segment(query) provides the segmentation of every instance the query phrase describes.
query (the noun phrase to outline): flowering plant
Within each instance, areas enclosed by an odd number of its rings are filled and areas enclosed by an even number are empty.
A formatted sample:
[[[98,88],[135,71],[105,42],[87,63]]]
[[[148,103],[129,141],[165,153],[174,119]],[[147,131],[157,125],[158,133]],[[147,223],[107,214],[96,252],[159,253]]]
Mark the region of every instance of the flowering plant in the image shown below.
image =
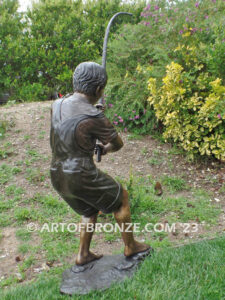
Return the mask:
[[[114,81],[114,85],[110,84],[110,89],[106,89],[107,96],[106,101],[108,108],[106,111],[106,115],[110,118],[114,125],[115,126],[125,131],[126,132],[130,130],[136,133],[143,134],[151,132],[156,122],[155,114],[152,108],[149,104],[147,100],[148,94],[146,83],[149,76],[149,70],[139,64],[138,64],[133,74],[127,71],[123,78],[124,79],[118,79]]]

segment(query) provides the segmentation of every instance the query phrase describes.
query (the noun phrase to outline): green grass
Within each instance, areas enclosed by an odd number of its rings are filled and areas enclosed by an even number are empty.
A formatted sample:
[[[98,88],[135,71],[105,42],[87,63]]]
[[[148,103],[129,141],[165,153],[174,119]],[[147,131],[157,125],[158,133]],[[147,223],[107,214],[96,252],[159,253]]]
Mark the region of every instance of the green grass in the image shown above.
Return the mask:
[[[180,149],[177,145],[173,145],[171,149],[168,150],[168,154],[171,155],[185,155],[185,151],[181,148]]]
[[[14,287],[9,290],[1,291],[0,296],[1,300],[20,300],[27,299],[31,300],[76,299],[89,300],[93,299],[100,300],[107,299],[111,300],[130,299],[173,300],[188,300],[193,299],[206,300],[215,300],[224,299],[225,295],[225,268],[223,263],[225,260],[225,239],[221,237],[210,241],[206,241],[177,248],[168,248],[155,253],[152,258],[147,258],[142,264],[140,268],[132,279],[128,279],[123,283],[114,284],[110,289],[103,291],[93,292],[85,296],[70,296],[60,295],[59,288],[61,279],[61,275],[65,267],[52,269],[50,273],[43,273],[36,282]]]
[[[13,154],[14,150],[13,146],[12,148],[12,143],[8,142],[6,143],[4,143],[3,146],[0,147],[0,159],[4,159]]]
[[[45,179],[47,174],[46,174],[39,168],[27,168],[26,171],[26,178],[30,183],[35,184],[40,183],[38,182],[43,182]]]
[[[38,137],[40,139],[44,139],[46,132],[47,131],[40,131]]]
[[[1,185],[5,184],[12,179],[13,175],[15,175],[21,172],[22,170],[20,168],[11,166],[4,163],[5,164],[0,165],[0,185]]]
[[[23,228],[21,228],[16,231],[16,236],[19,240],[24,241],[29,241],[31,238],[31,232],[27,231],[27,229]]]
[[[186,184],[185,180],[179,177],[173,177],[165,175],[163,175],[161,180],[163,185],[165,185],[173,192],[175,192],[183,190],[186,188]]]
[[[219,191],[221,193],[225,193],[225,184],[223,184]]]
[[[186,186],[185,181],[181,178],[165,176],[162,181],[164,192],[161,198],[155,195],[154,187],[155,183],[151,177],[133,177],[132,174],[128,180],[123,182],[129,193],[131,209],[132,221],[137,223],[141,223],[141,227],[148,223],[158,223],[162,217],[166,218],[170,222],[182,222],[195,221],[200,222],[204,221],[210,224],[216,224],[219,215],[221,211],[219,205],[216,206],[210,202],[210,196],[206,191],[198,189],[190,191],[184,196],[179,194]],[[164,188],[168,186],[168,191]]]
[[[153,157],[149,159],[148,160],[148,164],[153,165],[160,165],[162,163],[162,159],[158,159],[158,158]]]
[[[135,133],[130,133],[127,135],[127,139],[130,140],[142,140],[143,138],[143,136],[139,134]]]
[[[28,253],[30,249],[30,245],[26,243],[22,244],[20,244],[18,248],[18,252],[22,254],[24,254]]]
[[[24,135],[24,140],[26,141],[30,139],[32,137],[29,135]]]
[[[7,120],[0,119],[0,139],[4,139],[6,135],[6,132],[11,128],[15,126],[15,121],[13,119]]]
[[[19,187],[17,187],[17,186],[13,184],[14,185],[10,185],[5,188],[5,192],[6,196],[14,196],[16,197],[21,195],[25,192],[23,188]]]

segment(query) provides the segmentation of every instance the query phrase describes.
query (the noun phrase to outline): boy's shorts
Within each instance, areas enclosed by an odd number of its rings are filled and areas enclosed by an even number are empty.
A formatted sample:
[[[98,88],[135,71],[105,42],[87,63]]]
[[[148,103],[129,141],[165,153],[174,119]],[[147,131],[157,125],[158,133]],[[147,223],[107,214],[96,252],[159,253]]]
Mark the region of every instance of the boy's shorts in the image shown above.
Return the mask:
[[[119,209],[122,203],[122,199],[123,189],[121,184],[116,181],[109,175],[96,168],[95,164],[91,162],[89,158],[80,158],[76,159],[72,159],[75,167],[71,170],[71,160],[70,165],[68,169],[66,163],[58,165],[56,169],[52,167],[50,171],[51,175],[51,179],[53,186],[61,196],[71,207],[75,211],[79,214],[84,216],[89,217],[101,211],[104,213],[111,213]]]

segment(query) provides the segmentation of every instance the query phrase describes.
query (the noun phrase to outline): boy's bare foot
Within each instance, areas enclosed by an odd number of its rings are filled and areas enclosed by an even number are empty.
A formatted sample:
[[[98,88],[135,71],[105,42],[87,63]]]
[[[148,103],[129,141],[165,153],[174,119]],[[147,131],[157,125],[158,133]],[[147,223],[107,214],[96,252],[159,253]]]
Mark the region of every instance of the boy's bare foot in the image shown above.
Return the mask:
[[[125,256],[128,257],[138,253],[143,252],[151,248],[149,245],[135,241],[133,245],[129,246],[125,246],[124,253]]]
[[[76,259],[76,264],[79,265],[83,265],[95,260],[99,259],[103,256],[102,254],[98,255],[93,253],[90,251],[89,252],[87,255],[78,255]]]

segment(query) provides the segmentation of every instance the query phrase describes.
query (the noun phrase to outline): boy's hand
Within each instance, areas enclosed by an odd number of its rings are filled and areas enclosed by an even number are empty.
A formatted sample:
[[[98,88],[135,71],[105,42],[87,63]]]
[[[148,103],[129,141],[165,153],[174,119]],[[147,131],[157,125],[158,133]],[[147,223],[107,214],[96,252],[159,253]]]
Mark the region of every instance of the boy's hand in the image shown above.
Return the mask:
[[[107,152],[107,151],[104,145],[100,143],[97,143],[95,147],[95,149],[94,153],[95,153],[97,157],[96,160],[97,162],[101,162],[101,156],[106,154]]]
[[[106,106],[102,104],[98,103],[95,105],[96,108],[100,110],[104,113],[104,112],[106,108]]]
[[[107,150],[105,146],[101,143],[97,143],[95,149],[95,154],[98,150],[96,149],[99,148],[101,152],[101,155],[106,155],[107,154]]]

